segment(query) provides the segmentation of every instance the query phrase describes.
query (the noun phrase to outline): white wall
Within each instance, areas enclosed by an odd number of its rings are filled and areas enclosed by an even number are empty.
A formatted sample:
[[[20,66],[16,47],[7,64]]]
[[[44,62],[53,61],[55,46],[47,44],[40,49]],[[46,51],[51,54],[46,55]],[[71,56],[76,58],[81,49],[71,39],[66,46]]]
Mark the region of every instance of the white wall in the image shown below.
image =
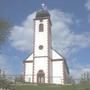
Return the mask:
[[[48,32],[49,26],[48,24],[49,20],[47,19],[43,19],[41,23],[40,20],[35,20],[35,34],[34,49],[34,81],[36,84],[37,80],[37,74],[39,70],[43,70],[45,74],[45,83],[48,83],[48,59],[49,53],[48,55],[48,50],[51,50],[51,47],[49,47],[48,42],[49,42],[48,37],[49,32],[48,34],[49,30]],[[44,29],[43,32],[39,32],[39,25],[42,24],[43,24],[44,27],[42,28]],[[40,45],[43,45],[43,49],[41,51],[39,48]]]
[[[44,19],[46,20],[43,20],[41,23],[40,20],[36,20],[35,23],[35,43],[34,47],[36,48],[34,48],[35,52],[34,50],[35,54],[35,56],[48,56],[48,19]],[[39,32],[39,24],[42,23],[43,23],[44,27],[44,31],[43,32]],[[39,45],[43,45],[45,47],[41,50],[39,50]]]
[[[32,71],[33,63],[25,63],[25,82],[32,82]]]
[[[36,84],[37,80],[37,74],[39,70],[43,70],[45,74],[45,83],[49,82],[48,81],[48,58],[46,57],[42,57],[44,58],[35,58],[34,61],[34,81]]]
[[[63,61],[54,61],[52,62],[53,74],[53,83],[56,84],[63,84],[64,75],[63,74]]]

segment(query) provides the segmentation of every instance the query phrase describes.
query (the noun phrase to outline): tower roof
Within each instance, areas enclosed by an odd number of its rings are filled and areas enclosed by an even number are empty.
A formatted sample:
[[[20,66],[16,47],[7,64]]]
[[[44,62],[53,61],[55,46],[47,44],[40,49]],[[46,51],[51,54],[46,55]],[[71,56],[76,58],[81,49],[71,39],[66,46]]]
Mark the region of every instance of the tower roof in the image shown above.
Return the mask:
[[[36,17],[37,18],[41,18],[46,17],[50,17],[50,15],[48,11],[46,6],[44,5],[46,4],[42,4],[42,8],[38,11],[37,10]]]

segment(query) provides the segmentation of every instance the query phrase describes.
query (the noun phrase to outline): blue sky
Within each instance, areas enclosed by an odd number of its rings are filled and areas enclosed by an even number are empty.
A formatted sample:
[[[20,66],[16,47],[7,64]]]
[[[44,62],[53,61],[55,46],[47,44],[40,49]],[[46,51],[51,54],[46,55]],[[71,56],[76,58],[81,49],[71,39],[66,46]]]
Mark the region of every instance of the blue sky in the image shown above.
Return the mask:
[[[32,43],[33,37],[32,39],[33,27],[33,20],[35,16],[35,12],[41,8],[41,4],[45,2],[51,15],[52,25],[52,36],[53,40],[52,45],[54,49],[55,49],[66,58],[71,74],[74,75],[76,72],[78,77],[80,73],[86,71],[90,71],[90,0],[47,0],[4,0],[0,0],[0,18],[6,19],[6,20],[10,22],[12,26],[11,30],[11,34],[8,41],[1,47],[0,63],[0,68],[11,74],[18,74],[23,73],[23,60],[25,60],[29,54],[30,55],[32,52]]]

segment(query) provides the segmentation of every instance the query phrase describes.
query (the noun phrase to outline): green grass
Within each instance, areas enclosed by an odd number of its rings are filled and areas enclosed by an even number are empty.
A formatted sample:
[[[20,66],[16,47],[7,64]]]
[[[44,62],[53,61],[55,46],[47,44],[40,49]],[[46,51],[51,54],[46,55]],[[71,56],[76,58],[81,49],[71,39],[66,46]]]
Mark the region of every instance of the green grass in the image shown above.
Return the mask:
[[[88,85],[69,85],[65,86],[55,85],[18,85],[16,86],[16,90],[90,90],[90,84]]]

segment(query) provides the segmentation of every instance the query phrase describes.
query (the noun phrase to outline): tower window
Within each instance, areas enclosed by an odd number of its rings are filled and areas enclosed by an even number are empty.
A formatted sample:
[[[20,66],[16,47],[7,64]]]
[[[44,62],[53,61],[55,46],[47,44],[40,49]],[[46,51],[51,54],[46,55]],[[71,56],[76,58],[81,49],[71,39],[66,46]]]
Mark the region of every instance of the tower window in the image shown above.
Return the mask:
[[[39,27],[39,32],[43,32],[43,24],[40,24]]]
[[[43,49],[43,45],[40,45],[39,48],[41,51]]]

